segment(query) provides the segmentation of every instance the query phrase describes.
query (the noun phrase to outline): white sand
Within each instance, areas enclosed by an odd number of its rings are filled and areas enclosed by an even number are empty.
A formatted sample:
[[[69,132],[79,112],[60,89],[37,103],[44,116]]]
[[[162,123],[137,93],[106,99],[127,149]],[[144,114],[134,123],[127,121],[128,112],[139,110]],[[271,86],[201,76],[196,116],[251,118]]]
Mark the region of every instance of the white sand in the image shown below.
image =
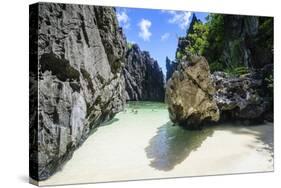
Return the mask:
[[[153,111],[150,109],[139,109],[137,114],[132,113],[131,110],[117,114],[116,119],[112,124],[99,127],[97,131],[85,141],[85,142],[74,154],[71,160],[67,162],[63,169],[55,174],[47,180],[39,183],[41,185],[53,185],[113,181],[159,178],[223,174],[254,172],[273,171],[273,125],[269,123],[264,125],[246,127],[242,126],[220,125],[215,127],[207,128],[202,131],[187,131],[175,126],[171,126],[169,122],[168,113],[166,109],[157,109]]]

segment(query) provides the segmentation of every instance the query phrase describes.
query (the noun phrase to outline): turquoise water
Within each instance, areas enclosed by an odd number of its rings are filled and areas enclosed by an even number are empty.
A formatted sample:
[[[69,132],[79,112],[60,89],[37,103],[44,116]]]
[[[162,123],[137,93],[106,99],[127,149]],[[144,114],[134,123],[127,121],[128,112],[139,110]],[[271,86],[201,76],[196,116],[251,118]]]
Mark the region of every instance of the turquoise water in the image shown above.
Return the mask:
[[[143,101],[129,101],[128,103],[127,101],[126,108],[129,109],[135,108],[138,109],[148,109],[153,110],[153,109],[157,110],[155,109],[165,110],[167,109],[167,105],[164,103],[159,102]]]

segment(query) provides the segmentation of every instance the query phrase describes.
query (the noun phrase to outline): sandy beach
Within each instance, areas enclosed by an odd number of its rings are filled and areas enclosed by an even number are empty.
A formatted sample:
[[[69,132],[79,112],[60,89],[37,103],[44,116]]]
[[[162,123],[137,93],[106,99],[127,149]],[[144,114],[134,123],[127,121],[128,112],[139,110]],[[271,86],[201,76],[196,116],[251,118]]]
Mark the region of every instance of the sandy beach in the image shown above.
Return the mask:
[[[84,143],[74,154],[71,160],[67,162],[61,170],[45,181],[41,181],[38,185],[51,185],[70,184],[111,181],[163,178],[187,176],[193,176],[255,172],[273,171],[273,124],[269,123],[253,126],[245,126],[226,124],[209,127],[204,128],[202,131],[187,131],[177,126],[173,126],[169,119],[167,109],[161,105],[150,106],[148,102],[143,107],[136,107],[137,112],[133,112],[131,108],[117,114],[111,122],[98,128],[96,132],[87,139]]]

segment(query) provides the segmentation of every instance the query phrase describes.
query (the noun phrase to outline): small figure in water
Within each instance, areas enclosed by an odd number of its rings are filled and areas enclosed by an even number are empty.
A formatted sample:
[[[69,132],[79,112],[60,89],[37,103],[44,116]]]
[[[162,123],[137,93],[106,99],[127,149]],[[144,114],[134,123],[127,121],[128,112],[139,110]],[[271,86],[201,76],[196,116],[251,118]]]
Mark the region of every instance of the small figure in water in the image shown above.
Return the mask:
[[[132,109],[132,113],[137,114],[138,113],[137,109]]]

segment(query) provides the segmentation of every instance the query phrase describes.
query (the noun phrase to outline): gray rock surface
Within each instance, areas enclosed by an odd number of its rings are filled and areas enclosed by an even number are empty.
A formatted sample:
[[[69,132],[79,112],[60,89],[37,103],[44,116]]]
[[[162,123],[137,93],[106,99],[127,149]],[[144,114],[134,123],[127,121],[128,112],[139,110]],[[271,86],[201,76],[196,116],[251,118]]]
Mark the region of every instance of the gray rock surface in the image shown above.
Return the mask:
[[[249,123],[254,122],[258,122],[262,121],[267,118],[263,117],[266,113],[271,111],[272,105],[269,97],[265,96],[270,94],[265,92],[264,88],[266,83],[264,83],[263,72],[261,69],[259,72],[254,73],[250,73],[246,75],[238,77],[236,76],[230,76],[223,72],[214,72],[212,75],[215,85],[216,89],[215,100],[219,108],[221,116],[221,120],[223,121],[244,120]]]
[[[150,57],[149,53],[145,51],[141,51],[137,44],[133,44],[128,50],[126,56],[126,64],[123,71],[125,79],[126,91],[127,100],[135,100],[158,101],[164,101],[164,79],[162,71],[157,62],[157,61]]]
[[[224,47],[221,56],[222,59],[225,64],[230,66],[235,65],[243,65],[250,68],[261,68],[267,64],[272,64],[273,60],[273,53],[272,49],[273,37],[273,19],[269,19],[265,17],[249,16],[228,15],[223,17],[224,25]],[[270,30],[264,29],[267,25],[272,25]]]
[[[212,82],[209,68],[208,63],[204,57],[192,56],[189,62],[183,62],[179,65],[177,70],[173,73],[172,77],[168,81],[166,87],[166,91],[165,100],[168,105],[168,109],[171,121],[189,129],[200,129],[202,124],[206,122],[215,122],[219,120],[220,116],[218,108],[215,102],[213,97],[215,93],[215,89]]]
[[[166,58],[166,82],[170,79],[173,73],[177,68],[177,64],[178,65],[175,61],[171,61],[167,56]]]
[[[38,30],[38,47],[39,79],[38,83],[39,95],[39,105],[38,118],[38,133],[30,134],[34,141],[31,144],[31,163],[38,166],[38,174],[31,172],[31,177],[37,180],[43,180],[47,178],[60,168],[65,161],[71,156],[73,152],[88,136],[92,130],[101,123],[111,119],[116,113],[122,110],[125,102],[125,83],[122,71],[125,61],[126,43],[123,37],[122,30],[119,28],[114,9],[109,7],[103,7],[80,5],[57,4],[49,3],[39,3]],[[35,117],[31,124],[37,124]]]

